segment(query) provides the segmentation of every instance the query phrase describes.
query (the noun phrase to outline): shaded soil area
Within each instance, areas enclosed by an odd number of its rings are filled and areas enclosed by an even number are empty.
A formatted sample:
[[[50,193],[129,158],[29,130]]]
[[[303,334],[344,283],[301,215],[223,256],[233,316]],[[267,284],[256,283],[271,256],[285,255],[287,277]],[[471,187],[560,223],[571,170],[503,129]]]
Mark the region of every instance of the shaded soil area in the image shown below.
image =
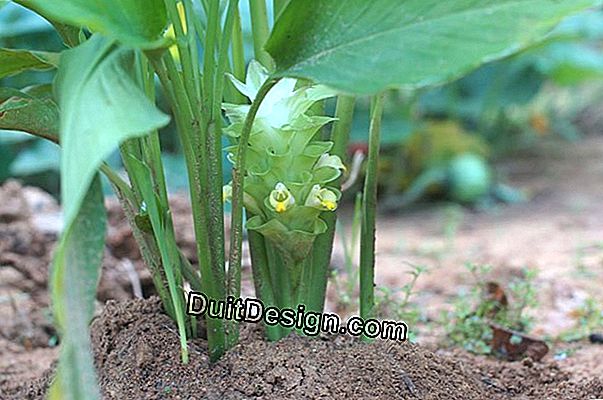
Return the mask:
[[[570,374],[562,371],[555,363],[536,364],[527,359],[522,363],[502,363],[468,356],[463,353],[438,354],[414,344],[382,341],[367,344],[346,336],[321,337],[310,339],[292,335],[277,343],[269,343],[263,340],[257,326],[245,326],[240,343],[216,364],[209,364],[203,339],[190,342],[191,360],[187,366],[180,362],[176,325],[162,312],[158,299],[134,300],[127,302],[109,302],[101,316],[92,323],[92,340],[104,399],[320,399],[496,399],[520,398],[531,399],[583,399],[603,396],[603,382],[598,378],[574,380]],[[47,375],[18,394],[19,398],[38,398],[49,380]]]

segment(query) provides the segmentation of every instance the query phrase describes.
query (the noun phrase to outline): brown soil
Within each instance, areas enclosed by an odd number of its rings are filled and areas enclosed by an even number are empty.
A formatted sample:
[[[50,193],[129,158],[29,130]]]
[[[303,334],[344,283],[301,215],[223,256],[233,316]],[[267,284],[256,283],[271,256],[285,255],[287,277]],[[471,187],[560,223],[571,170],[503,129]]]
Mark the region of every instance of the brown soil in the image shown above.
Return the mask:
[[[503,363],[470,356],[464,353],[437,354],[415,344],[380,341],[366,344],[346,336],[322,337],[313,340],[293,335],[277,343],[269,343],[262,339],[257,326],[245,326],[240,344],[212,366],[206,354],[206,343],[202,340],[192,341],[189,345],[191,360],[188,365],[181,364],[175,324],[162,312],[158,299],[119,302],[108,302],[102,315],[92,323],[92,337],[101,388],[105,399],[319,399],[505,399],[514,398],[537,399],[584,399],[603,396],[603,381],[597,378],[575,380],[555,363],[537,364],[527,360],[522,363]],[[19,394],[23,398],[37,398],[49,380],[47,375]]]
[[[592,136],[574,144],[546,141],[534,149],[500,165],[498,170],[511,184],[526,191],[530,201],[480,212],[455,207],[457,222],[451,221],[448,204],[408,210],[402,215],[382,217],[378,224],[377,257],[377,284],[395,291],[408,282],[406,262],[428,266],[429,272],[420,277],[413,300],[421,310],[423,323],[410,327],[424,347],[378,342],[367,346],[344,336],[313,340],[291,337],[279,343],[265,343],[254,328],[246,328],[241,344],[214,366],[209,367],[202,340],[191,342],[191,365],[180,366],[176,329],[153,301],[108,304],[104,313],[96,320],[93,331],[101,381],[106,399],[175,398],[316,398],[441,398],[478,398],[575,399],[603,397],[600,378],[603,374],[603,346],[590,344],[585,339],[573,345],[559,344],[539,364],[528,360],[513,363],[473,356],[459,350],[438,350],[444,338],[440,313],[450,309],[450,300],[462,289],[470,288],[475,282],[463,267],[466,262],[492,263],[494,270],[489,278],[505,286],[512,277],[521,275],[521,267],[528,266],[541,271],[536,281],[540,306],[532,312],[536,322],[532,335],[553,337],[577,325],[577,311],[590,296],[601,306],[603,279],[603,189],[603,136]],[[0,188],[0,399],[41,398],[57,355],[48,304],[47,283],[48,266],[61,222],[57,203],[37,189],[22,188],[13,181]],[[115,201],[108,201],[110,227],[98,299],[99,313],[107,299],[132,300],[134,281],[138,280],[145,298],[153,291],[130,232]],[[174,197],[173,209],[180,242],[187,257],[196,262],[187,197]],[[330,287],[328,308],[344,314],[354,312],[353,307],[343,310],[337,299],[343,293]],[[340,245],[335,250],[333,266],[341,269],[343,257]],[[243,294],[252,295],[248,270],[244,270]],[[565,350],[568,358],[555,360],[554,354]]]

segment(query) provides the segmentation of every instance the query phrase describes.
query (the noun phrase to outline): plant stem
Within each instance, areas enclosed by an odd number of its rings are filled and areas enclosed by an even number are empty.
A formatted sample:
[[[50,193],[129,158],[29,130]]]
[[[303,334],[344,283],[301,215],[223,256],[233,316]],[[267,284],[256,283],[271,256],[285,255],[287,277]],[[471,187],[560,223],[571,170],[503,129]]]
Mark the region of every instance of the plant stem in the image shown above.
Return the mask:
[[[269,36],[270,32],[268,20],[267,9],[265,0],[249,0],[249,4],[251,17],[254,51],[255,58],[265,67],[269,70],[273,70],[273,61],[269,54],[264,50],[264,46]]]
[[[244,44],[239,10],[237,6],[235,10],[234,22],[232,38],[232,61],[233,65],[232,72],[235,77],[240,81],[244,81],[245,77],[245,63]],[[227,100],[236,104],[244,104],[246,101],[246,97],[239,92],[230,82],[229,85],[231,96],[231,98]]]
[[[205,105],[209,107],[213,100],[214,88],[214,79],[216,71],[216,59],[215,59],[217,43],[217,36],[219,28],[219,1],[210,1],[207,19],[208,19],[205,38],[204,49],[203,78],[203,89],[205,100],[210,102]]]
[[[270,272],[276,287],[275,292],[275,300],[280,308],[288,308],[293,307],[293,282],[294,280],[291,275],[291,264],[267,239],[266,242],[266,246],[268,254]]]
[[[331,134],[331,140],[333,143],[333,147],[330,153],[339,156],[343,161],[345,157],[353,121],[353,115],[355,103],[355,97],[342,95],[343,96],[338,96],[336,107],[335,116],[338,119],[334,122]]]
[[[277,305],[275,298],[273,281],[269,269],[269,260],[265,241],[262,235],[253,231],[248,231],[248,238],[251,255],[252,265],[252,272],[256,295],[266,306],[273,306]],[[279,325],[273,326],[265,324],[266,337],[271,341],[276,341],[280,339],[284,336],[284,332]]]
[[[182,363],[188,363],[188,355],[185,308],[183,303],[184,299],[182,288],[182,279],[180,271],[180,260],[172,222],[166,204],[161,204],[154,190],[151,171],[146,164],[127,153],[126,157],[130,158],[131,176],[137,183],[141,192],[141,196],[147,206],[147,210],[157,246],[159,250],[164,273],[167,279],[170,296],[180,337]]]
[[[176,316],[166,285],[166,279],[161,267],[162,267],[161,259],[154,235],[144,232],[137,226],[135,218],[137,211],[129,199],[125,196],[121,188],[112,183],[116,196],[123,210],[127,220],[131,228],[136,242],[140,250],[143,261],[150,271],[154,286],[160,298],[166,312],[171,318],[175,320]]]
[[[274,22],[275,24],[283,10],[285,9],[289,2],[289,0],[273,0],[273,4]]]
[[[212,120],[221,121],[221,111],[222,95],[224,90],[225,74],[228,63],[228,48],[229,48],[238,7],[238,0],[230,0],[228,8],[223,32],[219,48],[218,61],[216,67],[216,75],[214,87],[214,94],[212,108]],[[220,146],[218,150],[222,150]]]
[[[227,293],[233,293],[235,287],[240,287],[240,274],[242,255],[243,223],[243,204],[244,182],[246,167],[246,154],[249,140],[254,120],[261,103],[269,91],[278,81],[277,79],[268,79],[260,88],[255,99],[252,103],[244,123],[239,141],[235,164],[233,168],[231,230],[229,260],[229,274],[239,281],[231,282],[227,282]]]
[[[194,23],[197,20],[193,6],[192,0],[183,0],[182,3],[185,10],[185,18],[187,30],[186,35],[187,41],[187,45],[190,51],[190,60],[192,71],[192,80],[191,85],[195,90],[196,99],[201,99],[201,84],[199,64],[199,56],[197,43],[196,39],[200,37],[197,32],[197,24]]]
[[[176,43],[181,60],[182,72],[184,79],[184,87],[193,107],[198,109],[200,101],[198,93],[197,82],[195,78],[199,75],[193,71],[199,67],[194,62],[191,54],[191,50],[195,45],[194,38],[196,37],[194,26],[188,26],[185,19],[186,31],[185,33],[179,13],[176,0],[164,0],[169,19],[173,25],[176,38]],[[193,10],[185,8],[185,14],[189,14]]]
[[[150,56],[150,60],[161,81],[172,107],[176,121],[179,136],[185,156],[189,183],[194,226],[202,286],[205,293],[209,298],[219,300],[225,298],[224,277],[224,265],[213,262],[216,257],[216,249],[210,245],[209,229],[209,207],[206,202],[207,197],[207,165],[203,150],[198,148],[196,144],[205,142],[205,138],[194,138],[194,131],[199,122],[192,109],[181,79],[171,57],[165,56],[159,60]],[[206,319],[210,360],[215,361],[225,352],[225,340],[224,321],[217,319]]]
[[[238,5],[238,0],[230,0],[228,6],[224,25],[218,51],[218,61],[216,66],[213,93],[213,102],[211,106],[211,113],[210,124],[208,128],[208,145],[210,181],[209,199],[210,203],[210,218],[215,226],[212,232],[212,248],[218,248],[220,257],[213,262],[219,262],[223,267],[225,262],[224,255],[225,246],[224,233],[224,211],[222,195],[223,176],[222,163],[222,126],[221,105],[223,100],[225,73],[228,62],[228,51],[232,35],[235,16]],[[230,295],[236,298],[240,298],[240,268],[229,269],[224,283],[226,290],[226,296]],[[231,348],[238,342],[239,334],[239,326],[237,321],[233,320],[226,323],[226,347]]]
[[[301,294],[301,299],[309,311],[321,312],[324,308],[326,289],[327,285],[336,224],[336,213],[330,212],[322,215],[323,220],[327,223],[328,228],[326,232],[318,236],[315,240],[311,256],[311,262],[306,263],[305,268],[309,269],[308,277],[309,283],[306,288],[307,292]],[[338,156],[343,160],[345,156],[352,124],[355,98],[350,96],[339,96],[337,101],[335,117],[337,118],[333,126],[331,134],[331,139],[334,143],[331,153]],[[340,178],[331,184],[336,187],[340,187]]]
[[[371,104],[371,118],[369,132],[369,143],[367,167],[364,185],[363,199],[360,258],[360,318],[367,319],[373,315],[374,301],[374,279],[375,257],[375,233],[376,217],[378,161],[380,138],[380,129],[383,106],[383,93],[373,98]]]

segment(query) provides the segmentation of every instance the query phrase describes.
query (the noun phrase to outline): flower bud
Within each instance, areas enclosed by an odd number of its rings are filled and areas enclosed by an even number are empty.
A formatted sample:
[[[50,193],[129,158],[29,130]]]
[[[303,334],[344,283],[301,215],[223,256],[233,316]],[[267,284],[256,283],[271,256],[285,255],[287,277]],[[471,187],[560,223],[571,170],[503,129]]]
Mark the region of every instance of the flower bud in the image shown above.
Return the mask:
[[[343,171],[346,171],[346,168],[339,156],[335,155],[331,155],[326,153],[321,155],[321,156],[316,163],[314,167],[316,169],[325,167],[329,167]]]
[[[292,194],[282,182],[280,182],[275,185],[275,189],[271,191],[269,198],[269,202],[272,208],[278,213],[284,212],[289,208],[295,204],[295,200]]]
[[[322,188],[318,185],[314,185],[311,190],[307,198],[305,205],[319,209],[325,211],[334,211],[337,207],[337,194],[334,192],[326,188]]]

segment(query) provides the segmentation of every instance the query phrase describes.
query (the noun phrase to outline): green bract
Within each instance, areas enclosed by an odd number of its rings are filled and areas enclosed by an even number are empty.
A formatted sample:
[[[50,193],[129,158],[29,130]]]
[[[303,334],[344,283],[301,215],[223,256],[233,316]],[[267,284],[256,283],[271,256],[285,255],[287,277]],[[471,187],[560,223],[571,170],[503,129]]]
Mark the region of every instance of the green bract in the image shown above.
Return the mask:
[[[296,79],[282,79],[268,94],[262,103],[255,119],[249,141],[247,167],[244,189],[244,205],[251,217],[247,223],[247,229],[256,230],[268,239],[285,255],[299,261],[305,258],[312,246],[315,237],[326,231],[326,224],[320,217],[321,213],[335,210],[341,193],[328,185],[340,176],[345,167],[338,156],[329,154],[333,144],[327,141],[321,141],[317,139],[320,128],[334,119],[326,116],[311,115],[307,111],[315,103],[333,95],[332,91],[323,86],[300,86]],[[260,87],[268,78],[268,73],[258,62],[252,61],[249,66],[245,84],[231,77],[233,83],[242,94],[253,101]],[[237,142],[250,105],[223,104],[224,109],[231,124],[224,132]],[[229,160],[234,162],[237,149],[236,145],[227,148]],[[228,201],[231,191],[229,183],[224,189],[224,198]]]

